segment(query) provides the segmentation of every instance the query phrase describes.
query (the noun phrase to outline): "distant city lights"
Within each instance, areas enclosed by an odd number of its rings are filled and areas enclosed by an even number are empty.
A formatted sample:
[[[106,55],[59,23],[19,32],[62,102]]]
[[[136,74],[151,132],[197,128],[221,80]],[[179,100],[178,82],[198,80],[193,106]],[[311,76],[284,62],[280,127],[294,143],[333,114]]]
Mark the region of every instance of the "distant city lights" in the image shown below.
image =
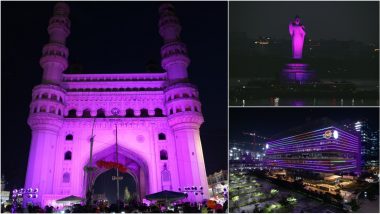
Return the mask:
[[[362,123],[359,121],[358,120],[355,124],[355,130],[359,132],[360,130],[361,132]]]

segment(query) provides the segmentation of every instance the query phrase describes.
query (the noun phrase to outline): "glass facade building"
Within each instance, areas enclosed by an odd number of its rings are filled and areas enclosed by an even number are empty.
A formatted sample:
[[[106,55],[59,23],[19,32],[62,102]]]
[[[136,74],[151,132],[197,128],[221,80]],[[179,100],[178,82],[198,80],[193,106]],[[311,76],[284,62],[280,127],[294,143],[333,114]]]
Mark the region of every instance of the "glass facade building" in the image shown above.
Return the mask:
[[[276,139],[268,142],[268,147],[266,153],[265,164],[267,168],[288,169],[296,169],[307,170],[320,173],[360,172],[360,141],[358,136],[342,130],[333,126],[329,126],[321,129],[316,129],[314,130]]]

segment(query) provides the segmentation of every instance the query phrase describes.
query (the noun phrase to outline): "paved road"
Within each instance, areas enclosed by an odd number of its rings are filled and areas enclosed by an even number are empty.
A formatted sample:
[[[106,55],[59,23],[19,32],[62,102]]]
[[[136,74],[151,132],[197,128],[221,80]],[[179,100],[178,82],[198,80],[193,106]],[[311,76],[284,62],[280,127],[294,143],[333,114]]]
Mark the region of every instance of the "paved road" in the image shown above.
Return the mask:
[[[379,198],[377,195],[377,199],[373,201],[371,201],[367,199],[359,199],[359,201],[360,209],[355,212],[358,213],[379,213]]]
[[[306,196],[297,192],[272,183],[266,180],[259,178],[254,178],[258,183],[262,184],[261,191],[266,193],[272,189],[278,189],[281,196],[274,199],[263,202],[258,207],[263,207],[267,204],[272,204],[278,201],[282,196],[286,197],[290,194],[294,195],[297,200],[297,204],[294,207],[293,212],[308,212],[312,213],[331,212],[337,213],[342,211],[336,207],[332,205],[328,204],[322,202]],[[230,212],[252,212],[255,206],[254,204],[242,207],[239,209],[241,210],[235,209]]]

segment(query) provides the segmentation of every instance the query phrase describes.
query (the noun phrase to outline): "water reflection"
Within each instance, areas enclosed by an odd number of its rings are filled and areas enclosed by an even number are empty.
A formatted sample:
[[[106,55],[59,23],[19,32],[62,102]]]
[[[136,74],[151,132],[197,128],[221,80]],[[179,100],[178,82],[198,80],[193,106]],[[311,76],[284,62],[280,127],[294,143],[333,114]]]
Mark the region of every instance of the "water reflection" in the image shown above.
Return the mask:
[[[309,98],[293,98],[271,97],[266,99],[239,99],[235,98],[233,103],[230,103],[231,106],[290,106],[379,106],[379,99],[349,98],[334,97],[328,98],[313,97]]]

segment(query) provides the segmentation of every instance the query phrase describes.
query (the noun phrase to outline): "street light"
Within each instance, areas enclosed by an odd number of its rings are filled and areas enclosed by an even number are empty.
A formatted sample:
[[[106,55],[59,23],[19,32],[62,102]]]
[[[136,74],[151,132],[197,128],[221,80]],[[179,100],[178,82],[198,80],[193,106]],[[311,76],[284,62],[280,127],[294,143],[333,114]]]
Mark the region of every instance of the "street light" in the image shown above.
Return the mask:
[[[203,188],[201,185],[199,188],[195,186],[190,186],[192,187],[184,187],[184,192],[185,194],[189,193],[193,193],[194,195],[198,195],[198,194],[202,195],[204,194],[203,192]],[[178,188],[179,191],[181,191],[181,188]]]

